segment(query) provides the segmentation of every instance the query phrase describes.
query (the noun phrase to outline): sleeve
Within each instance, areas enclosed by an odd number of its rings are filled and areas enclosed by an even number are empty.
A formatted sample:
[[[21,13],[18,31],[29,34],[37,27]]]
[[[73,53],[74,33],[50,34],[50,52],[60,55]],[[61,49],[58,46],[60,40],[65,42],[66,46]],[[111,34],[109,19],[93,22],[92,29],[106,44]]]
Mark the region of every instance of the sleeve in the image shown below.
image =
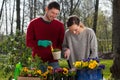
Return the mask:
[[[90,37],[90,49],[91,55],[90,53],[90,58],[94,58],[98,57],[98,49],[97,38],[93,30],[91,30]]]
[[[56,46],[60,49],[62,49],[62,47],[64,36],[65,32],[64,27],[64,25],[62,24],[60,29],[58,42],[58,46]]]
[[[68,43],[67,38],[67,34],[65,32],[65,34],[62,46],[62,51],[63,53],[67,50],[65,49],[68,49]]]
[[[37,46],[37,40],[35,38],[34,26],[33,22],[30,22],[27,29],[26,38],[26,46],[32,48],[33,48]]]

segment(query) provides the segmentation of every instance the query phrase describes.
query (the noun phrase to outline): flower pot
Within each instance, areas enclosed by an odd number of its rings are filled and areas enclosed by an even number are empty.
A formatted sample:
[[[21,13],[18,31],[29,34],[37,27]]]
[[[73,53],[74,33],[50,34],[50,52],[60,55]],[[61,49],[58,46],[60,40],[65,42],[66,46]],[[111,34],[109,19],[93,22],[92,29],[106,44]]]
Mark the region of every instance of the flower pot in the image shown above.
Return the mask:
[[[103,78],[102,69],[92,69],[94,70],[88,69],[80,69],[82,70],[77,70],[76,79],[77,80],[103,80]]]
[[[55,60],[61,59],[61,51],[56,51],[58,52],[52,52],[53,58]]]
[[[18,77],[18,80],[42,80],[40,78],[36,77]]]

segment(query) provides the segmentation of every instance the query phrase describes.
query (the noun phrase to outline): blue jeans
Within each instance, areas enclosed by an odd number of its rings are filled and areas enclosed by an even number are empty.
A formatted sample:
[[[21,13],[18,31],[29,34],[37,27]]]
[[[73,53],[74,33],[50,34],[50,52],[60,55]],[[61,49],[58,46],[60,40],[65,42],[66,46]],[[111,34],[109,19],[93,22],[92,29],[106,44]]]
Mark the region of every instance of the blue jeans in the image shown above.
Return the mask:
[[[57,62],[51,62],[53,63],[48,63],[48,65],[53,67],[53,69],[60,68],[59,63]]]
[[[60,68],[59,63],[57,62],[51,62],[53,63],[48,63],[48,66],[52,66],[54,68],[52,69]],[[42,64],[40,64],[40,69],[43,73],[44,72],[47,70],[47,66],[46,66]]]

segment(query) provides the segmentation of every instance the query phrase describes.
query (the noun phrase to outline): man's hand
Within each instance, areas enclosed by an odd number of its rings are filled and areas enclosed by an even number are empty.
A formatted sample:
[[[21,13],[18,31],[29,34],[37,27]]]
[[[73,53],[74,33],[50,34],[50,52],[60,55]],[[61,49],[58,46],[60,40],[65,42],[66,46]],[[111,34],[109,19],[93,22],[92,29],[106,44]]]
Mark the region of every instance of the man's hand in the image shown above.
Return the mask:
[[[48,40],[38,40],[38,46],[47,47],[53,44],[52,43],[52,42]]]

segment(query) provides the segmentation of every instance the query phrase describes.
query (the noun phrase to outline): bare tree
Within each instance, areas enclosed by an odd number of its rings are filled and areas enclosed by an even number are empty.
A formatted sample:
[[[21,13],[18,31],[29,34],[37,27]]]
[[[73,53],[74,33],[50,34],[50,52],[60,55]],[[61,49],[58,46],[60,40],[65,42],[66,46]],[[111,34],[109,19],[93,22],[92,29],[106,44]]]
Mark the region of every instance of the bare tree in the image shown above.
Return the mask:
[[[33,18],[33,0],[29,0],[29,4],[30,12],[30,20],[34,19]]]
[[[0,30],[1,30],[4,20],[3,16],[4,18],[4,14],[2,14],[3,12],[3,11],[5,0],[3,0],[2,3],[1,9],[0,12],[0,19],[1,21],[0,26]],[[2,19],[1,17],[2,16]]]
[[[36,16],[36,4],[37,0],[34,0],[34,19]]]
[[[1,28],[3,24],[4,19],[3,16],[4,18],[4,14],[1,19],[0,26],[0,31],[1,29]],[[1,34],[1,33],[0,32],[0,34]]]
[[[67,17],[74,14],[76,10],[77,9],[78,9],[80,4],[80,0],[61,0],[60,2],[61,6],[61,10],[59,18],[61,21],[62,19],[65,24],[66,22]]]
[[[16,27],[16,32],[19,33],[20,33],[20,21],[21,23],[20,18],[20,0],[16,0],[16,16],[17,14],[16,22],[17,26]]]
[[[70,0],[71,7],[70,8],[70,14],[68,15],[72,15],[76,9],[80,2],[80,0],[77,0],[76,4],[73,3],[74,0]],[[74,5],[74,6],[73,7],[73,5]]]
[[[12,14],[10,23],[11,25],[11,29],[10,34],[13,35],[13,22],[14,18],[15,6],[15,0],[13,2],[13,7],[12,11],[13,9]]]
[[[5,1],[6,0],[3,0],[2,5],[0,12],[0,18],[1,20],[1,16],[2,14],[3,8]]]
[[[6,24],[6,34],[8,34],[8,18],[7,20],[8,16],[7,18],[8,14],[7,16],[8,11],[7,10],[7,5],[5,1],[5,12]]]
[[[22,23],[22,35],[24,32],[24,17],[25,5],[25,0],[24,0],[23,5],[23,12]]]
[[[91,27],[93,23],[93,15],[95,10],[94,7],[95,9],[94,5],[94,1],[92,0],[81,0],[80,9],[79,7],[80,11],[79,12],[81,20],[86,26]],[[89,21],[92,21],[89,25],[88,20],[90,18],[92,19]]]
[[[46,0],[43,0],[43,4],[42,8],[43,10],[43,14],[45,14],[45,5],[46,7],[45,3],[46,5]]]
[[[112,35],[113,39],[112,37],[113,42],[112,40],[113,44],[113,52],[115,55],[112,67],[111,66],[110,70],[112,74],[112,77],[116,80],[120,80],[120,61],[119,63],[120,59],[120,0],[113,0],[113,37]]]
[[[100,0],[96,0],[95,6],[95,10],[93,23],[93,29],[96,34],[97,21],[98,15],[98,13],[99,1]]]

